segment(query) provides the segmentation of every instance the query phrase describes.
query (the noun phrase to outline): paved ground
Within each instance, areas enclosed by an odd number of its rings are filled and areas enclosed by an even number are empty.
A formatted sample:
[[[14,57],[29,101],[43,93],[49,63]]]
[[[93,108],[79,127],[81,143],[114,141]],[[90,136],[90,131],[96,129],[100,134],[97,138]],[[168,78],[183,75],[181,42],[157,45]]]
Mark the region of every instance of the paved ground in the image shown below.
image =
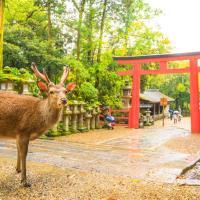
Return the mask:
[[[185,124],[188,124],[189,119],[184,119],[179,125],[174,126],[171,121],[167,121],[165,129],[160,124],[156,124],[155,127],[151,127],[144,129],[133,130],[126,128],[118,127],[114,130],[99,130],[85,134],[83,133],[66,137],[59,138],[56,140],[37,140],[31,143],[27,160],[44,163],[66,168],[77,169],[84,171],[89,171],[98,172],[111,175],[125,176],[140,179],[151,180],[155,180],[163,182],[173,182],[182,169],[187,166],[198,158],[200,150],[199,146],[200,138],[198,135],[191,135],[189,131],[189,127],[184,127]],[[15,158],[16,152],[15,143],[12,141],[0,141],[0,155],[3,156]],[[189,141],[193,141],[191,145]]]
[[[106,193],[109,197],[108,191],[112,194],[111,190],[116,189],[120,191],[119,194],[114,193],[117,199],[130,199],[138,195],[141,191],[130,196],[132,189],[133,189],[129,182],[139,183],[139,188],[149,188],[151,195],[159,193],[159,191],[166,190],[165,193],[169,190],[169,194],[173,195],[174,199],[197,199],[198,194],[195,188],[186,189],[175,188],[182,194],[183,189],[185,197],[177,195],[173,191],[172,186],[165,185],[163,190],[163,183],[175,183],[177,174],[179,175],[182,169],[196,161],[200,156],[200,135],[196,134],[190,134],[189,118],[187,118],[177,125],[173,125],[172,121],[167,120],[164,129],[159,121],[154,127],[134,130],[122,127],[116,127],[115,130],[99,130],[86,133],[77,134],[66,137],[61,137],[55,140],[37,140],[31,143],[28,158],[31,171],[27,173],[31,178],[32,182],[38,182],[33,178],[41,173],[41,166],[44,166],[45,171],[50,172],[45,174],[52,182],[52,178],[59,185],[64,182],[70,183],[71,174],[75,176],[83,175],[85,182],[92,187],[100,187],[102,195],[98,193],[97,198],[91,197],[81,196],[82,193],[73,198],[67,198],[62,196],[54,199],[105,199],[103,194]],[[8,170],[10,174],[11,168],[7,168],[11,162],[13,168],[16,152],[15,143],[12,141],[0,141],[0,155],[2,158],[0,164],[1,171]],[[58,180],[51,174],[56,171],[64,176],[67,179]],[[149,197],[150,193],[146,192],[147,198],[135,198],[138,199],[162,199],[163,195],[152,198]],[[4,188],[4,185],[9,175],[5,172],[4,182],[0,184],[0,189]],[[12,189],[11,195],[8,199],[12,199],[15,190],[19,192],[15,185]],[[3,190],[2,197],[5,197],[5,193],[9,191],[8,188]],[[34,163],[40,170],[39,172],[32,170],[35,169]],[[120,181],[125,181],[124,186],[120,186]],[[171,198],[171,196],[166,196],[165,200]],[[160,182],[161,185],[151,185]],[[122,192],[127,194],[123,198]],[[48,167],[54,170],[47,171]],[[91,187],[89,193],[93,194]],[[84,183],[79,180],[79,185]],[[127,189],[127,183],[131,188]],[[61,172],[58,170],[69,170]],[[146,184],[146,182],[151,182],[151,184]],[[75,189],[80,192],[76,186]],[[155,191],[151,192],[153,187]],[[44,193],[44,191],[36,190]],[[3,164],[1,163],[7,163],[8,165]],[[117,180],[112,177],[117,177]]]

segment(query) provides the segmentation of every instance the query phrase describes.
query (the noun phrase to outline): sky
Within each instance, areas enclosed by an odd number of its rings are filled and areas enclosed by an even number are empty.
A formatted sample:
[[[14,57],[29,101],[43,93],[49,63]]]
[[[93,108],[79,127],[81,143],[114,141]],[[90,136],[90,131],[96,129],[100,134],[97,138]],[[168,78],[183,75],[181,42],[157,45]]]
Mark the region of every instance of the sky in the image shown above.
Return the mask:
[[[146,0],[146,2],[150,4],[152,8],[159,8],[164,12],[161,16],[153,20],[154,25],[160,24],[161,32],[168,36],[174,49],[173,48],[172,53],[190,52],[199,51],[200,53],[200,0]]]

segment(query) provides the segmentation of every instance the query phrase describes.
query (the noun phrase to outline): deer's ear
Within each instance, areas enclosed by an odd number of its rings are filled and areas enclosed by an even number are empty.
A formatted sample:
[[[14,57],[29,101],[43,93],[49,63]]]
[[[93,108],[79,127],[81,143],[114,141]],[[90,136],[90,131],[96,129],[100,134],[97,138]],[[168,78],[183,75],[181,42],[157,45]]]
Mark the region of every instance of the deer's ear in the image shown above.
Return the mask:
[[[75,90],[73,89],[77,86],[76,85],[75,83],[69,83],[66,88],[66,93],[68,93],[72,91],[73,90]]]
[[[37,85],[41,92],[47,92],[48,90],[48,89],[47,85],[43,82],[42,81],[38,81],[37,84]]]

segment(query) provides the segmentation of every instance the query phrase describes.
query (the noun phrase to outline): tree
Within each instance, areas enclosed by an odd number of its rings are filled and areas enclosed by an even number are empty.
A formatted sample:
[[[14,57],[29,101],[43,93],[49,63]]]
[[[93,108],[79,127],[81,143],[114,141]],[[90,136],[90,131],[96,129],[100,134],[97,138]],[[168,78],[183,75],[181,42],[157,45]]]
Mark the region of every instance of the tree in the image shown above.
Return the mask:
[[[77,60],[81,59],[80,58],[80,52],[81,46],[80,48],[81,36],[81,32],[83,17],[83,15],[85,7],[86,0],[82,0],[80,1],[80,5],[77,5],[79,4],[75,1],[77,0],[72,0],[73,3],[79,14],[78,24],[77,29],[77,35],[76,48],[77,48],[76,50]]]
[[[3,39],[4,25],[3,20],[4,22],[4,8],[5,0],[0,0],[0,70],[2,69],[3,65]]]
[[[71,72],[68,79],[77,83],[77,87],[71,99],[81,96],[88,100],[81,91],[89,90],[93,87],[99,91],[96,94],[99,102],[116,107],[120,107],[120,101],[121,92],[125,79],[116,75],[116,72],[125,66],[117,65],[112,59],[112,55],[138,55],[164,53],[170,51],[170,41],[157,30],[149,26],[147,22],[160,13],[159,10],[153,9],[142,0],[105,0],[101,1],[95,0],[70,0],[66,1],[62,0],[7,0],[5,24],[4,56],[5,60],[4,65],[18,68],[23,67],[29,68],[31,61],[39,63],[39,68],[45,67],[50,78],[56,82],[62,70],[63,65],[69,65]],[[156,85],[156,81],[161,85],[165,80],[159,76],[154,79],[150,76],[144,76],[141,82],[142,90]],[[153,68],[157,65],[145,65],[144,68]]]
[[[101,20],[100,24],[99,39],[98,49],[97,56],[97,62],[100,62],[101,57],[102,45],[102,41],[104,29],[104,26],[106,17],[107,3],[109,1],[105,0],[104,0],[103,4],[103,8]]]
[[[92,84],[88,82],[84,82],[81,86],[79,90],[79,94],[85,102],[89,103],[93,103],[93,102],[97,101],[98,95],[98,91]]]
[[[5,30],[5,36],[4,53],[5,61],[4,65],[6,65],[19,68],[19,67],[23,67],[30,66],[30,63],[33,61],[41,65],[39,67],[45,66],[51,78],[56,80],[58,77],[53,75],[61,71],[62,67],[65,63],[65,59],[64,56],[65,52],[63,46],[64,42],[62,34],[60,27],[56,26],[54,21],[52,21],[51,40],[49,39],[48,22],[47,12],[46,7],[42,7],[43,4],[35,3],[34,0],[29,1],[27,0],[20,0],[13,3],[14,0],[10,1],[8,0],[7,3],[6,13]],[[57,12],[56,7],[54,7],[53,11]]]

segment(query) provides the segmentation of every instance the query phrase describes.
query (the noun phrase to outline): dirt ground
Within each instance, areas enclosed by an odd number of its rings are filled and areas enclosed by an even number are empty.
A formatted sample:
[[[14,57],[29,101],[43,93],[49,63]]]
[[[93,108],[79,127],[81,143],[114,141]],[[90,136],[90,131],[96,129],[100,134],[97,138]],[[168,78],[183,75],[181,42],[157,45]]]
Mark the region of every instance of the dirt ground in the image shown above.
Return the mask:
[[[22,188],[19,182],[21,176],[14,171],[15,161],[7,158],[1,158],[0,165],[1,170],[0,173],[1,180],[0,181],[0,199],[5,200],[33,200],[48,199],[52,200],[56,199],[61,200],[157,200],[155,199],[164,200],[196,200],[200,199],[200,187],[188,186],[179,186],[168,184],[163,184],[148,182],[144,182],[139,180],[122,177],[114,177],[101,174],[81,172],[82,171],[63,169],[44,164],[37,164],[32,162],[28,162],[28,178],[32,184],[32,188]]]

